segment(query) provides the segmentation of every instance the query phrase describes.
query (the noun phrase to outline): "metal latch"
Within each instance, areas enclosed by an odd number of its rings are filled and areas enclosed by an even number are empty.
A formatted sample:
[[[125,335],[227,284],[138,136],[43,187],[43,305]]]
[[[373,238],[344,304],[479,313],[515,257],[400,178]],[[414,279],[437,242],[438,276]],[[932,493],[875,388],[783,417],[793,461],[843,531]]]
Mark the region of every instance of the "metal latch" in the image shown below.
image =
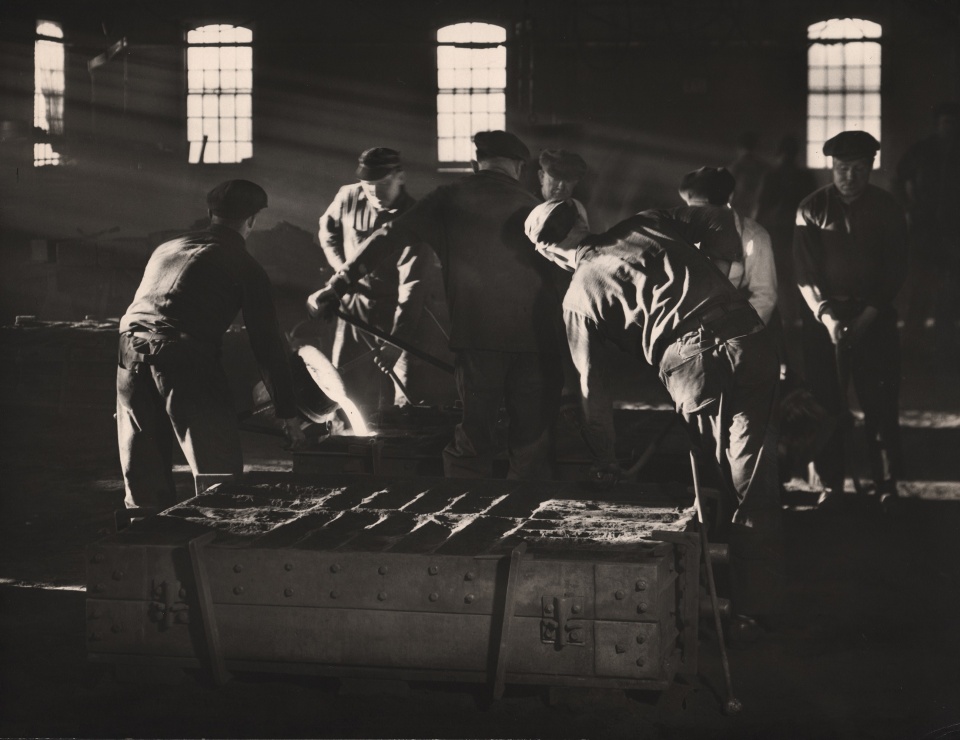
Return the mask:
[[[542,596],[542,617],[540,629],[542,643],[555,644],[558,650],[567,645],[584,646],[586,639],[586,628],[585,623],[582,619],[583,609],[583,598],[566,593],[563,597],[547,596]]]
[[[171,584],[166,581],[159,582],[153,581],[152,594],[157,601],[152,601],[149,605],[149,617],[152,621],[161,623],[161,629],[166,629],[175,623],[182,624],[189,624],[189,605],[183,600],[186,596],[186,590],[182,587],[181,583],[176,581]]]

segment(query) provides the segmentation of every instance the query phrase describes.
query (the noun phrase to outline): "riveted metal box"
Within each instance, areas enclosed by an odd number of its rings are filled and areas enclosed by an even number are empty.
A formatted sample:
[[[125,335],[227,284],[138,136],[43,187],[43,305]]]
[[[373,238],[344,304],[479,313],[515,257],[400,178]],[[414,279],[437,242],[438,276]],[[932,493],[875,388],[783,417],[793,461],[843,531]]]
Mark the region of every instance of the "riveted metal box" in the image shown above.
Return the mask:
[[[687,492],[650,485],[623,485],[605,493],[574,484],[337,475],[299,483],[287,475],[264,476],[220,485],[88,547],[87,641],[91,660],[319,674],[364,677],[664,689],[677,674],[696,672],[699,546]]]

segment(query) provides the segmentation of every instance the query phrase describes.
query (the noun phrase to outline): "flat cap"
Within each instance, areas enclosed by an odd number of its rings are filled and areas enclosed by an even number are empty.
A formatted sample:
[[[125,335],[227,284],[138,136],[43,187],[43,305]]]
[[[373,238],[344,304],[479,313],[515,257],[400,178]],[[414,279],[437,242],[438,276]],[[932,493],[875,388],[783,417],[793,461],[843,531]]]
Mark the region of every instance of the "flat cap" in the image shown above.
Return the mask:
[[[694,201],[705,201],[714,205],[726,205],[735,187],[736,181],[733,175],[725,168],[702,167],[697,170],[690,172],[683,176],[678,190],[684,198]]]
[[[493,157],[504,157],[516,160],[525,161],[530,157],[529,149],[516,135],[500,130],[487,131],[477,132],[473,138],[478,158]]]
[[[880,143],[869,133],[857,130],[850,130],[841,132],[825,142],[823,146],[824,155],[843,160],[850,159],[872,158],[880,148]]]
[[[580,180],[586,172],[586,163],[580,155],[563,149],[541,151],[539,158],[540,168],[553,177],[565,180]]]
[[[380,180],[401,167],[400,152],[386,147],[375,147],[366,150],[360,155],[356,172],[357,177],[362,180],[371,181]]]
[[[267,206],[267,195],[263,188],[248,180],[236,179],[222,182],[207,193],[207,207],[214,215],[232,220],[245,219],[255,214]]]

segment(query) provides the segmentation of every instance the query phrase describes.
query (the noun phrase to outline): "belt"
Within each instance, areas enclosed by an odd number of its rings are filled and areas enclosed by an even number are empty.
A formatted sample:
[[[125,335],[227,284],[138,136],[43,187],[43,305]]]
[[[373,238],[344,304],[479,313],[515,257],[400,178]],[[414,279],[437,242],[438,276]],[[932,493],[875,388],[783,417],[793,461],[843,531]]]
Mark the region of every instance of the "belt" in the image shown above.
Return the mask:
[[[722,340],[751,333],[764,327],[763,323],[749,304],[719,304],[708,309],[700,314],[687,318],[680,322],[675,331],[674,338],[678,338],[690,332],[702,330]]]

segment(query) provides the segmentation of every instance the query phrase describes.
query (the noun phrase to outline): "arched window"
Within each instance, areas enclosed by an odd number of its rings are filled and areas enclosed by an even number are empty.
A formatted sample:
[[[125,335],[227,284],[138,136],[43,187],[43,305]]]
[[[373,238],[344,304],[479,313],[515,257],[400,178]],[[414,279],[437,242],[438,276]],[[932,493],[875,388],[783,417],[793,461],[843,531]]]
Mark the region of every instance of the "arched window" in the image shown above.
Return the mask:
[[[807,165],[815,168],[827,166],[827,159],[822,152],[822,146],[825,141],[843,130],[865,130],[880,140],[881,126],[881,25],[866,20],[846,18],[826,20],[809,26],[807,142]],[[879,153],[875,163],[879,164]]]
[[[437,30],[437,67],[438,79],[437,112],[438,158],[441,164],[465,164],[475,156],[471,138],[476,131],[505,129],[506,95],[506,29],[492,24],[470,22],[451,25]]]
[[[54,136],[63,134],[63,114],[65,85],[64,64],[65,58],[62,27],[57,23],[41,20],[36,23],[35,65],[34,127]],[[58,165],[62,162],[60,156],[51,142],[34,142],[34,166]]]
[[[253,34],[250,29],[238,26],[219,24],[200,27],[187,32],[187,133],[190,163],[236,163],[252,157],[252,85],[253,75],[252,42]]]

